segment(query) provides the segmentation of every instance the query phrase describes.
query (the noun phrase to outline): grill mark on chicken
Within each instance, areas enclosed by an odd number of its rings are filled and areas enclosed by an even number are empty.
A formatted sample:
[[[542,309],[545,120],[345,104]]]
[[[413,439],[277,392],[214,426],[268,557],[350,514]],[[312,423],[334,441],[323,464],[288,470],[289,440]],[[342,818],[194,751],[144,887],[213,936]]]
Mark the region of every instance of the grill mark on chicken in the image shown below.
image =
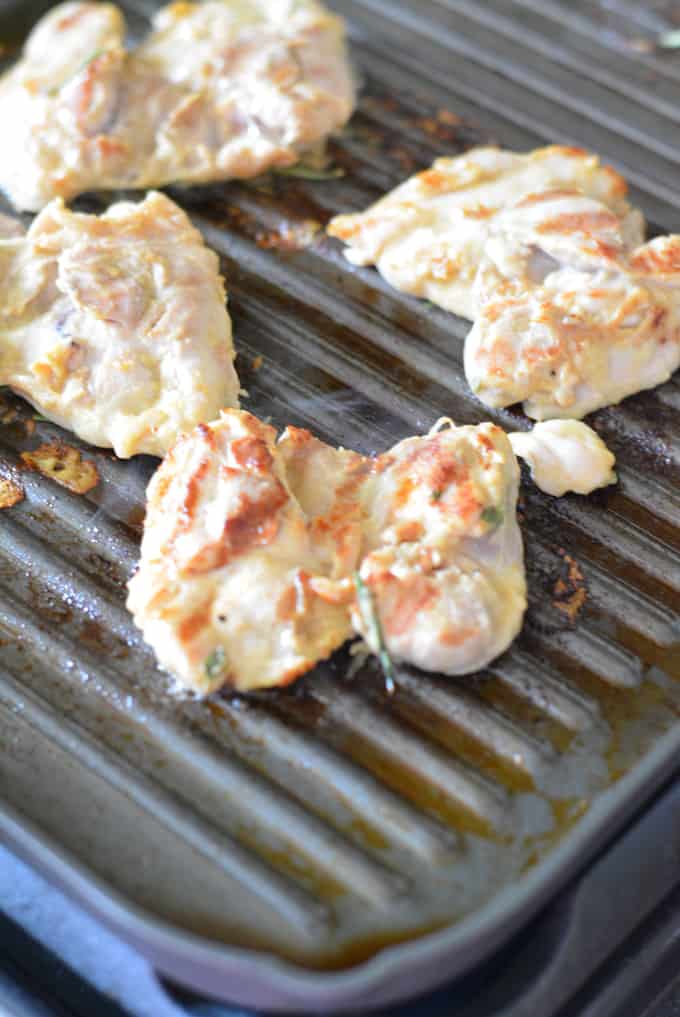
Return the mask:
[[[564,213],[539,223],[535,228],[538,234],[553,233],[571,234],[579,232],[587,233],[601,229],[605,230],[610,229],[614,230],[618,228],[619,220],[616,216],[603,209],[588,212]],[[567,192],[563,192],[562,197],[573,197]]]
[[[280,621],[289,621],[294,617],[297,612],[298,594],[296,587],[292,585],[284,590],[277,602],[276,618]]]
[[[660,237],[636,248],[636,232],[630,233],[627,222],[601,203],[578,192],[552,192],[540,203],[522,201],[505,211],[495,224],[476,278],[479,315],[466,340],[464,361],[467,378],[478,397],[488,405],[505,406],[523,400],[526,413],[539,420],[555,417],[580,417],[597,408],[617,402],[629,395],[664,382],[680,365],[680,236]],[[536,251],[546,260],[547,271],[539,276],[531,270]]]
[[[440,638],[446,646],[455,647],[459,646],[467,640],[478,635],[479,630],[476,628],[458,628],[450,627],[443,631]]]
[[[277,512],[288,501],[288,496],[283,486],[277,481],[274,486],[266,490],[265,494],[254,500],[245,495],[241,498],[238,513],[230,518],[225,525],[221,539],[209,550],[207,561],[203,564],[203,568],[219,568],[225,565],[236,555],[245,555],[254,547],[267,545],[275,538],[279,527]],[[197,570],[194,565],[192,571]]]
[[[182,532],[190,527],[194,519],[201,492],[201,484],[210,467],[210,458],[206,455],[204,459],[200,462],[196,470],[189,476],[187,480],[185,497],[180,507],[179,514],[178,532]]]
[[[546,188],[546,189],[528,194],[520,200],[515,203],[514,207],[519,209],[532,207],[557,198],[569,197],[573,194],[573,190],[569,189]]]
[[[200,609],[189,615],[181,621],[178,627],[178,637],[185,643],[191,643],[200,632],[209,623],[211,615],[211,605],[207,603],[200,608]]]
[[[231,452],[237,464],[242,468],[264,472],[271,466],[272,458],[264,441],[258,438],[246,437],[233,440],[231,444]]]
[[[612,230],[617,226],[619,218],[625,219],[627,232],[634,245],[643,240],[643,219],[625,203],[626,183],[614,170],[600,164],[596,157],[581,149],[559,146],[548,146],[522,155],[488,147],[475,148],[455,158],[438,158],[431,168],[414,175],[362,213],[336,216],[328,225],[328,234],[347,242],[346,258],[358,265],[374,264],[389,283],[399,290],[422,297],[454,313],[474,320],[478,309],[474,286],[477,270],[491,232],[506,209],[519,202],[518,208],[530,209],[578,189],[585,195],[596,198],[611,216]],[[572,232],[576,223],[556,220],[548,227],[554,231]],[[584,220],[581,224],[585,230],[594,225]],[[602,244],[599,252],[604,257],[607,252]]]

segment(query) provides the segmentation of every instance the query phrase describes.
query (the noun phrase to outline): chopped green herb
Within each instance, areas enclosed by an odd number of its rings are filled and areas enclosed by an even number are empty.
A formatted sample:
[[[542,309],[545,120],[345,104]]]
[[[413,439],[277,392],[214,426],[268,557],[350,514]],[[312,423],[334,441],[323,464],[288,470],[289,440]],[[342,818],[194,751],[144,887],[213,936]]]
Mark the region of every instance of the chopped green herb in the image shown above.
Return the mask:
[[[443,491],[440,489],[436,489],[431,492],[431,500],[435,502],[439,501],[443,495]]]
[[[73,73],[66,78],[58,85],[54,86],[48,90],[48,95],[55,95],[67,84],[83,71],[91,63],[104,53],[106,50],[100,48],[96,50],[77,67]]]
[[[360,614],[367,631],[369,644],[376,654],[381,665],[386,682],[386,689],[390,694],[394,692],[394,673],[393,664],[386,647],[381,625],[370,590],[359,574],[355,571],[354,578],[357,595],[357,602]]]
[[[204,667],[205,673],[208,678],[213,680],[225,677],[227,669],[226,653],[223,647],[217,646],[206,659]]]
[[[482,520],[496,529],[503,521],[503,510],[497,506],[487,506],[481,513]]]
[[[339,167],[324,169],[314,167],[301,163],[285,168],[279,168],[275,170],[276,174],[287,176],[316,181],[322,181],[334,179],[341,177],[345,175],[345,171]]]

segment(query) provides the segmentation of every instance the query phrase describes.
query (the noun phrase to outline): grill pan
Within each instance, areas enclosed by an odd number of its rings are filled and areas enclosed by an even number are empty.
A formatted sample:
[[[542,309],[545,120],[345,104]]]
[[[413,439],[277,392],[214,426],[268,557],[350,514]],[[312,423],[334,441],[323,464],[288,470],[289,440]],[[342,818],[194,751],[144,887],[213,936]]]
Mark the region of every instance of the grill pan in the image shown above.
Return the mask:
[[[618,455],[620,484],[589,498],[550,499],[525,482],[520,496],[531,602],[523,632],[510,651],[481,674],[455,681],[399,669],[393,696],[370,664],[354,674],[346,651],[287,691],[182,703],[173,700],[124,609],[124,585],[136,560],[146,485],[156,461],[118,462],[111,454],[79,446],[97,464],[101,484],[83,498],[19,467],[20,452],[47,440],[78,441],[36,416],[23,401],[3,392],[0,475],[21,477],[27,500],[0,516],[0,830],[6,840],[179,982],[242,1005],[301,1011],[382,1005],[420,992],[484,959],[535,913],[677,770],[680,757],[680,379],[593,415],[592,422]],[[625,174],[653,232],[680,229],[680,63],[625,47],[625,37],[641,33],[630,3],[602,15],[598,4],[529,0],[406,2],[357,1],[332,4],[348,20],[363,91],[358,112],[330,150],[344,177],[321,182],[285,177],[170,192],[221,255],[228,285],[246,407],[277,424],[307,426],[325,440],[373,453],[447,415],[464,424],[491,418],[512,429],[528,425],[516,410],[486,411],[469,393],[461,370],[464,321],[392,290],[373,271],[349,266],[336,243],[311,232],[337,212],[360,208],[436,156],[492,140],[521,151],[551,141],[589,146]],[[14,45],[47,4],[2,6],[2,39]],[[156,3],[124,3],[132,39],[142,34]],[[111,195],[82,198],[76,207],[99,212]],[[587,591],[581,610],[572,594]]]

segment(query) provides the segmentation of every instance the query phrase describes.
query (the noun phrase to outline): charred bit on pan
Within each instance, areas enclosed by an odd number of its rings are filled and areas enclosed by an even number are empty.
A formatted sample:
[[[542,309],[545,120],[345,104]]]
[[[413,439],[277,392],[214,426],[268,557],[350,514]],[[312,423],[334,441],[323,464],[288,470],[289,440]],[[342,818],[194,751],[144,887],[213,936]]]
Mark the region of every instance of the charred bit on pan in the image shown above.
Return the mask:
[[[10,508],[22,501],[25,496],[25,492],[21,486],[8,478],[0,476],[0,510]]]
[[[71,446],[55,443],[47,443],[30,452],[21,452],[21,459],[28,468],[36,470],[77,494],[85,494],[97,485],[99,478],[95,464],[91,461],[83,459],[80,452]]]
[[[416,119],[416,126],[426,133],[443,141],[448,141],[455,140],[457,135],[456,128],[462,126],[462,121],[460,117],[448,110],[444,109],[440,109],[433,117],[427,117]]]
[[[3,402],[0,402],[0,423],[4,425],[9,425],[15,423],[19,416],[18,411],[13,407],[9,406]]]
[[[574,623],[586,601],[587,595],[583,573],[575,559],[560,547],[558,552],[567,566],[566,576],[558,578],[553,588],[554,598],[553,603],[555,608],[564,614],[570,622]]]
[[[258,231],[255,236],[257,245],[262,249],[275,249],[285,251],[295,251],[304,249],[312,244],[321,230],[321,225],[317,220],[308,219],[297,223],[282,223],[276,230],[266,231]]]

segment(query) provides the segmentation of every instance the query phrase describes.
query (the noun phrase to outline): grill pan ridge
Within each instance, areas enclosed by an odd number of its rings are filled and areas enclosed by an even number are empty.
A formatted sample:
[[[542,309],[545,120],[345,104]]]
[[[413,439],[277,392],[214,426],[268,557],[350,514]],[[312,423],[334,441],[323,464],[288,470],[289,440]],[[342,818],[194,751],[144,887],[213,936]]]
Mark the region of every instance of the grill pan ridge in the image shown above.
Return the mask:
[[[351,658],[344,650],[291,689],[249,697],[226,695],[207,702],[174,700],[124,608],[125,584],[137,557],[145,487],[156,461],[120,462],[38,419],[21,399],[1,393],[0,476],[20,477],[27,499],[0,517],[0,831],[7,840],[178,981],[244,1005],[303,1010],[379,1005],[412,995],[479,962],[543,905],[679,769],[680,736],[680,378],[591,418],[618,458],[619,485],[586,498],[550,499],[523,482],[520,502],[531,601],[523,631],[513,647],[481,675],[455,681],[399,669],[394,696],[369,664],[350,677]],[[360,208],[432,159],[492,140],[519,151],[551,142],[589,146],[624,174],[653,231],[680,229],[680,63],[625,47],[625,37],[640,34],[625,5],[526,0],[339,1],[330,5],[347,18],[362,89],[357,115],[329,148],[344,177],[321,182],[285,177],[170,191],[223,259],[246,407],[276,424],[307,426],[325,440],[374,453],[446,415],[463,424],[489,419],[513,428],[529,426],[516,410],[486,411],[466,389],[461,357],[466,322],[390,289],[373,270],[353,268],[320,229],[334,213]],[[21,451],[61,438],[97,464],[101,483],[83,498],[19,467]],[[124,2],[132,39],[144,34],[155,2]],[[18,42],[28,27],[26,8],[0,12],[4,38]],[[555,594],[558,581],[587,595],[580,613]],[[76,207],[99,212],[113,196],[81,198]]]

